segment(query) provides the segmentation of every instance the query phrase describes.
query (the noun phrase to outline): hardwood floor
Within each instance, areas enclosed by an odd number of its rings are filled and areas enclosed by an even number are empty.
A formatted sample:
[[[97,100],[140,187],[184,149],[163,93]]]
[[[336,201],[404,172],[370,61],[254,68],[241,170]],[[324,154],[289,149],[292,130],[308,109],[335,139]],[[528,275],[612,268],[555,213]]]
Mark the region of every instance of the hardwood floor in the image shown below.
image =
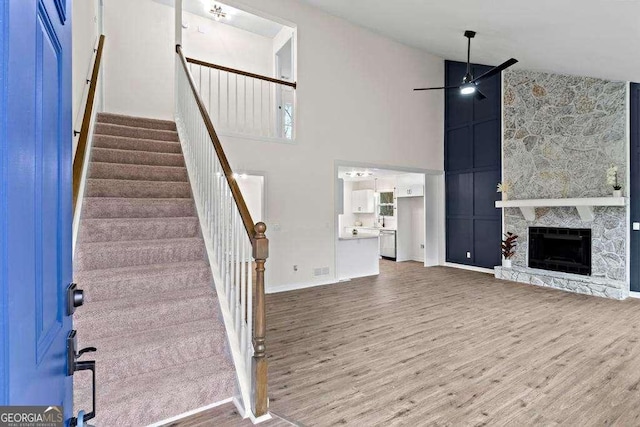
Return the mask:
[[[254,425],[249,419],[242,420],[239,415],[233,403],[228,403],[203,412],[171,424],[167,424],[163,427],[249,427]],[[262,427],[288,427],[297,426],[297,424],[290,422],[280,417],[276,414],[272,413],[272,419],[268,421],[258,424]]]
[[[640,300],[616,301],[498,280],[489,275],[443,267],[424,268],[420,264],[383,262],[380,275],[344,283],[277,294],[267,296],[271,410],[308,426],[351,425],[355,426],[426,425],[470,426],[491,425],[567,425],[576,426],[605,425],[640,426]]]

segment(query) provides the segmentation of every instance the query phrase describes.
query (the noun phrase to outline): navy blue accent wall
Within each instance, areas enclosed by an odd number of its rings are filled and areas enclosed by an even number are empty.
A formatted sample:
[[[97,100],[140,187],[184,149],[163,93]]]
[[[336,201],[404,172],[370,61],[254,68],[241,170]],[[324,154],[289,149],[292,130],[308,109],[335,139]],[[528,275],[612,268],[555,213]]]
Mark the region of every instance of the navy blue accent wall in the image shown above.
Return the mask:
[[[502,228],[501,210],[495,208],[494,202],[499,199],[500,194],[496,192],[496,186],[501,179],[501,76],[498,75],[478,86],[488,98],[480,102],[472,96],[463,96],[456,90],[449,90],[445,95],[445,168],[446,190],[446,261],[480,267],[490,268],[500,264],[500,244]],[[466,72],[466,63],[445,61],[445,78],[446,86],[459,85]],[[491,67],[473,64],[471,73],[476,76],[488,71]]]
[[[631,181],[630,188],[630,200],[631,222],[640,222],[640,84],[636,83],[631,83],[630,110],[630,177]],[[631,268],[630,281],[630,287],[631,291],[640,291],[640,231],[631,230],[631,257],[630,264]]]

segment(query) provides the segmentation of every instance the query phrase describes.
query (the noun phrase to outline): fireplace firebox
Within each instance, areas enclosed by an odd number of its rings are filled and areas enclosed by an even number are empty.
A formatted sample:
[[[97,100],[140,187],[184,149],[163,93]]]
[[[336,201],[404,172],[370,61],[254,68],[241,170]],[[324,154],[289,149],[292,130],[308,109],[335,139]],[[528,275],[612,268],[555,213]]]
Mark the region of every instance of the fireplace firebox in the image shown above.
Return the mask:
[[[552,227],[529,227],[529,267],[584,275],[591,275],[591,229],[556,228]]]

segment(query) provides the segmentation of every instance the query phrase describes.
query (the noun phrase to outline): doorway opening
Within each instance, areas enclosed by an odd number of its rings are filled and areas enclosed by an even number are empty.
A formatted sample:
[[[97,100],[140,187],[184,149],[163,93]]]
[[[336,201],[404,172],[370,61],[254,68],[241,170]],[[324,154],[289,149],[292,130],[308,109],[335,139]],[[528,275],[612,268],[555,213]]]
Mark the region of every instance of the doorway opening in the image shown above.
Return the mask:
[[[277,115],[279,137],[287,139],[293,139],[294,109],[294,100],[295,92],[291,87],[281,85],[276,88],[276,102],[278,106]],[[276,77],[286,81],[294,81],[294,65],[293,32],[284,43],[276,52],[275,57]]]
[[[336,169],[336,213],[337,217],[336,244],[336,270],[338,279],[343,280],[379,274],[381,264],[410,261],[419,262],[426,266],[438,265],[441,240],[439,223],[441,215],[439,211],[439,186],[442,179],[441,175],[427,171],[390,168],[341,165]]]

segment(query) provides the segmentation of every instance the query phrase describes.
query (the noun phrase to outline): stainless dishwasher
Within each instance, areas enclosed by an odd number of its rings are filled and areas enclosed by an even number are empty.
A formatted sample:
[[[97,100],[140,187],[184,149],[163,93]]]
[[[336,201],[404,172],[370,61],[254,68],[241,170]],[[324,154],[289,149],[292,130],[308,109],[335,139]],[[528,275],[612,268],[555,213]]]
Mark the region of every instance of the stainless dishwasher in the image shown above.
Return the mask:
[[[381,230],[379,240],[380,238],[380,255],[384,258],[392,260],[396,259],[396,230]]]

